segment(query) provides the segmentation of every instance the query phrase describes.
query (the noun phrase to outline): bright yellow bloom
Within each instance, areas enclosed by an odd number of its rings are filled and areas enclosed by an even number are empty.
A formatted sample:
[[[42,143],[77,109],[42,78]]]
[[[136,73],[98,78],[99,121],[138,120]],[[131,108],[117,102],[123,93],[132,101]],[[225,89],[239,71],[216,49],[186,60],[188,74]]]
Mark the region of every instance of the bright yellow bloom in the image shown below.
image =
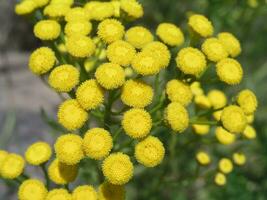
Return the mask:
[[[121,10],[125,12],[129,17],[131,17],[135,19],[140,18],[142,17],[144,13],[142,5],[135,0],[121,0],[120,2],[120,6]]]
[[[248,125],[249,124],[250,124],[254,122],[254,117],[255,119],[254,114],[249,114],[251,115],[246,115]]]
[[[110,2],[102,2],[93,1],[86,3],[84,8],[86,9],[88,13],[91,20],[95,20],[100,21],[104,20],[104,19],[112,17],[114,14],[115,10],[112,3]]]
[[[161,141],[156,137],[152,136],[148,136],[148,137],[138,143],[135,147],[135,157],[138,162],[147,167],[154,167],[158,165],[162,162],[163,159],[165,154],[165,150],[163,145]]]
[[[35,143],[34,143],[30,146],[28,148],[25,153],[25,158],[28,163],[32,165],[40,165],[46,162],[51,158],[52,152],[51,148],[49,144],[45,142],[37,142]]]
[[[256,137],[256,131],[251,125],[247,125],[245,129],[242,133],[245,138],[250,139],[255,139]]]
[[[236,140],[236,136],[233,134],[229,132],[222,127],[217,127],[215,130],[215,134],[218,141],[222,144],[227,145],[231,144]]]
[[[75,0],[51,0],[50,3],[51,4],[64,4],[69,6],[73,5],[74,1]]]
[[[122,185],[127,183],[131,179],[133,175],[133,171],[134,167],[131,161],[129,156],[123,153],[119,152],[120,153],[114,153],[110,155],[103,161],[102,168],[103,173],[109,182],[115,185]]]
[[[88,113],[84,110],[83,110],[77,101],[78,100],[71,99],[69,100],[67,100],[60,105],[57,116],[58,116],[58,122],[62,125],[69,130],[75,130],[82,127],[89,117]]]
[[[193,82],[190,86],[191,92],[192,90],[193,95],[197,96],[198,95],[203,95],[204,93],[203,89],[201,88],[201,84],[200,83],[195,81],[196,82]]]
[[[246,115],[252,114],[256,111],[257,107],[258,104],[257,99],[254,93],[250,90],[246,89],[247,90],[243,90],[238,94],[237,98],[237,102],[239,105],[244,111]]]
[[[19,186],[18,195],[18,199],[21,200],[45,200],[46,196],[48,192],[46,188],[42,182],[36,179],[29,179],[25,181]]]
[[[42,40],[53,40],[57,38],[60,34],[61,28],[60,24],[56,21],[52,20],[42,20],[38,22],[37,22],[34,27],[34,35],[38,38]]]
[[[97,193],[93,187],[94,186],[88,185],[82,185],[84,186],[80,186],[76,187],[72,194],[72,200],[97,200]]]
[[[0,167],[0,174],[3,178],[8,179],[14,179],[20,176],[23,172],[25,166],[25,162],[23,158],[19,155],[12,153],[10,155],[9,153],[3,161]]]
[[[88,21],[70,21],[72,22],[68,22],[65,26],[65,27],[64,31],[67,36],[78,35],[87,35],[91,32],[92,28],[92,24]]]
[[[31,55],[29,59],[29,67],[31,71],[35,74],[40,75],[45,73],[49,71],[54,65],[56,61],[55,53],[49,48],[47,47],[42,47],[37,49],[31,54]]]
[[[106,89],[110,90],[111,89],[115,89],[120,87],[124,84],[125,80],[125,74],[123,69],[120,65],[112,63],[104,63],[99,66],[96,71],[95,74],[96,79],[99,84]]]
[[[223,59],[228,57],[228,53],[222,43],[216,38],[209,38],[205,40],[201,47],[202,50],[207,57],[210,61],[217,62]]]
[[[225,174],[226,174],[230,173],[233,169],[233,165],[231,160],[227,158],[223,158],[221,159],[220,160],[218,166],[221,172]]]
[[[2,165],[4,161],[7,157],[8,156],[8,152],[4,151],[5,150],[0,150],[0,167]]]
[[[195,133],[199,135],[206,135],[208,134],[210,130],[210,126],[208,125],[203,125],[195,124],[193,125],[192,126],[192,127]]]
[[[233,59],[229,58],[226,58],[217,63],[216,68],[216,73],[220,80],[230,85],[235,85],[240,83],[242,79],[243,75],[243,70],[239,62]]]
[[[65,189],[54,189],[50,191],[49,191],[45,200],[72,200],[72,197],[70,193]]]
[[[222,91],[214,89],[208,92],[207,96],[209,100],[209,101],[214,109],[224,108],[222,107],[226,106],[227,102],[227,98],[225,94]]]
[[[65,21],[67,22],[80,21],[88,21],[89,19],[89,15],[85,9],[81,7],[75,7],[71,9],[66,13],[65,17]]]
[[[196,95],[194,99],[195,104],[201,108],[202,108],[206,109],[211,107],[211,103],[208,97],[204,95]]]
[[[36,2],[37,7],[42,7],[48,4],[49,2],[49,0],[34,0],[35,4]]]
[[[103,182],[99,187],[98,195],[98,200],[125,200],[125,187],[122,185],[114,185],[110,183],[106,182]]]
[[[104,129],[102,128],[92,128],[86,132],[83,141],[83,149],[86,155],[91,158],[94,159],[101,159],[107,156],[110,152],[113,146],[113,141],[110,133]]]
[[[218,186],[222,186],[225,185],[227,180],[225,175],[223,173],[217,172],[219,173],[216,173],[214,180],[214,181]]]
[[[184,42],[184,36],[180,28],[173,24],[169,23],[162,23],[158,25],[156,32],[157,36],[166,44],[172,46],[179,46],[183,44]]]
[[[238,40],[233,34],[227,32],[223,32],[218,34],[218,38],[224,46],[228,53],[233,57],[234,57],[238,56],[241,52],[241,46]]]
[[[212,35],[214,30],[213,31],[213,26],[212,24],[205,16],[197,14],[193,14],[195,15],[190,16],[189,21],[188,23],[190,27],[191,27],[193,31],[203,37],[207,37]]]
[[[149,113],[143,109],[133,108],[124,113],[122,121],[122,126],[125,131],[125,133],[129,136],[133,138],[142,138],[148,135],[152,127],[152,119]]]
[[[199,164],[203,165],[207,165],[210,164],[211,160],[209,155],[205,152],[203,151],[201,151],[196,154],[196,158],[199,163]]]
[[[15,9],[15,13],[19,15],[25,15],[29,14],[33,12],[37,6],[36,2],[33,0],[25,0],[23,1],[19,2],[21,3],[16,4]]]
[[[45,16],[46,15],[50,17],[50,18],[54,18],[56,19],[62,17],[64,17],[69,10],[71,9],[70,6],[71,5],[65,4],[51,4],[51,3],[47,6],[46,6],[43,12]]]
[[[221,116],[222,112],[222,110],[218,110],[220,111],[213,112],[213,117],[216,121],[220,121]]]
[[[232,157],[235,164],[240,166],[245,164],[246,162],[246,156],[242,153],[234,153]]]

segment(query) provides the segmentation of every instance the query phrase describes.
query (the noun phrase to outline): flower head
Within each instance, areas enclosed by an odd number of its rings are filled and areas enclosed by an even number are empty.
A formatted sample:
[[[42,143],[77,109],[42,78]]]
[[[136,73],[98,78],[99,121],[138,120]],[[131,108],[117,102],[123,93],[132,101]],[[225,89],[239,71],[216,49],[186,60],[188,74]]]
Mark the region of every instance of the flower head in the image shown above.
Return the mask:
[[[241,52],[241,46],[238,40],[233,34],[225,32],[223,32],[218,34],[218,38],[221,42],[229,54],[233,57],[234,57],[238,56]]]
[[[54,18],[56,19],[62,17],[64,17],[69,10],[71,9],[70,6],[71,5],[66,4],[50,3],[49,5],[45,7],[43,12],[44,14],[45,15],[51,17],[49,18]]]
[[[203,125],[195,124],[193,125],[192,126],[192,127],[195,133],[199,135],[206,135],[208,134],[210,130],[210,126],[208,125]]]
[[[2,162],[0,168],[0,173],[1,177],[5,178],[6,179],[14,179],[20,176],[23,172],[25,166],[25,162],[23,158],[19,155],[12,153],[10,154],[8,154]]]
[[[212,24],[205,16],[197,14],[193,14],[195,15],[190,16],[189,21],[188,23],[190,27],[191,27],[193,31],[203,37],[207,37],[212,35],[213,33],[213,26]]]
[[[184,42],[184,36],[180,28],[173,24],[169,23],[162,23],[158,25],[156,32],[157,36],[166,44],[172,46],[179,46],[183,44]]]
[[[233,160],[235,164],[240,166],[245,164],[246,162],[246,156],[242,153],[234,153],[232,156]]]
[[[120,6],[121,10],[125,12],[128,16],[133,18],[136,19],[142,17],[144,13],[142,5],[140,4],[135,0],[121,0],[120,2]]]
[[[252,114],[256,111],[257,107],[258,104],[257,99],[254,93],[250,90],[246,89],[247,90],[243,90],[238,94],[237,98],[237,102],[239,106],[243,109],[246,115]]]
[[[203,165],[207,165],[210,164],[211,160],[209,155],[205,152],[203,151],[201,151],[196,154],[196,158],[199,163],[199,164]]]
[[[38,38],[42,40],[53,40],[57,38],[60,34],[61,29],[60,25],[57,21],[53,20],[42,20],[38,22],[37,22],[34,27],[34,35]]]
[[[46,188],[42,182],[36,179],[29,179],[25,181],[20,185],[18,192],[18,196],[19,200],[44,200],[48,192]]]
[[[113,16],[115,11],[115,8],[114,8],[112,3],[110,2],[102,2],[92,1],[87,3],[86,3],[84,8],[86,9],[89,15],[90,19],[90,20],[94,20],[101,21],[105,19]]]
[[[74,35],[85,35],[85,36],[89,34],[91,32],[92,28],[92,24],[90,22],[86,21],[70,21],[72,22],[68,22],[65,26],[64,33],[65,31],[66,36],[69,36],[67,37]]]
[[[72,194],[72,200],[95,200],[99,199],[97,197],[97,193],[93,187],[94,186],[88,185],[82,185],[84,186],[80,186],[76,187]]]
[[[65,16],[65,20],[66,22],[81,21],[88,21],[89,19],[89,15],[85,9],[81,7],[76,7],[72,8],[67,12]]]
[[[72,197],[70,193],[65,189],[54,189],[50,191],[49,191],[46,197],[46,200],[72,200]]]
[[[194,99],[195,104],[199,107],[205,109],[210,108],[212,106],[210,101],[208,97],[204,95],[196,95]]]
[[[218,166],[221,172],[225,173],[223,174],[227,174],[230,173],[233,169],[233,165],[231,160],[227,158],[222,158],[219,162],[219,166]]]
[[[227,102],[227,98],[225,94],[222,91],[214,89],[215,90],[210,90],[208,94],[207,95],[207,96],[209,100],[209,101],[214,109],[224,108],[222,107],[226,106]]]
[[[217,172],[219,173],[216,173],[214,180],[214,181],[218,186],[222,186],[225,185],[227,180],[225,175],[223,173]]]
[[[51,158],[52,152],[51,148],[49,144],[45,142],[37,142],[35,143],[34,143],[30,146],[28,148],[25,153],[25,157],[26,161],[32,165],[40,165],[46,162]]]
[[[247,125],[245,129],[242,133],[243,136],[247,139],[255,139],[256,137],[256,131],[251,125]]]
[[[125,200],[125,187],[122,185],[114,185],[108,182],[103,182],[99,187],[98,195],[99,200]]]
[[[202,45],[202,50],[209,60],[214,61],[212,62],[217,62],[223,59],[228,57],[228,53],[225,48],[221,41],[216,38],[207,38]]]
[[[29,14],[33,12],[37,6],[36,2],[33,0],[25,0],[23,1],[19,2],[21,3],[16,4],[15,9],[15,13],[18,15],[25,15]]]
[[[217,127],[215,130],[215,135],[218,141],[222,144],[227,145],[231,144],[236,140],[236,136],[233,134],[229,132],[222,127]]]
[[[125,37],[126,41],[133,45],[136,48],[140,49],[144,47],[147,44],[153,41],[154,37],[153,36],[149,30],[141,26],[136,26],[127,30]]]

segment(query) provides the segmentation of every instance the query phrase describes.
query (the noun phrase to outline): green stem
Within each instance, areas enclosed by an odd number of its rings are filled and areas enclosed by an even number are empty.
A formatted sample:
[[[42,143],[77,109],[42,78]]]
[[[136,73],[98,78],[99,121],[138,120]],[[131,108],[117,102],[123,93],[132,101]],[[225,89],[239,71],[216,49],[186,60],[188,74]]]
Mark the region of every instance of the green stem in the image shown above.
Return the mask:
[[[46,171],[46,166],[47,165],[43,164],[40,166],[44,174],[46,182],[46,186],[49,191],[50,188],[50,181],[47,170]]]
[[[216,121],[200,120],[190,120],[190,124],[194,124],[205,125],[218,125],[218,122]]]

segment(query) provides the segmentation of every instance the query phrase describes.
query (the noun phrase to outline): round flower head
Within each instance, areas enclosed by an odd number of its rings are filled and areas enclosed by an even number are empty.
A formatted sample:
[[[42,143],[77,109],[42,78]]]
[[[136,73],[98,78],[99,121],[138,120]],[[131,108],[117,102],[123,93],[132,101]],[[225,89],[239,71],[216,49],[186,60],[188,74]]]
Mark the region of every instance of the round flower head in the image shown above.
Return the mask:
[[[35,4],[36,2],[37,7],[42,7],[48,4],[49,2],[49,0],[34,0]]]
[[[46,162],[51,158],[52,152],[51,148],[49,144],[45,142],[37,142],[28,147],[28,148],[25,153],[25,158],[28,163],[32,165],[40,165]]]
[[[215,134],[218,141],[222,144],[227,145],[231,144],[236,140],[236,136],[233,134],[229,132],[223,128],[221,127],[217,127],[215,130]]]
[[[88,21],[70,21],[72,22],[68,22],[65,27],[64,31],[65,33],[68,37],[74,35],[87,35],[91,32],[92,28],[92,24]]]
[[[7,157],[8,156],[8,152],[4,151],[5,150],[0,150],[0,167],[2,165],[4,161]]]
[[[222,43],[216,38],[209,38],[205,40],[201,47],[202,50],[207,57],[210,61],[217,62],[223,59],[228,57],[228,53]]]
[[[89,110],[97,108],[99,105],[103,103],[104,99],[104,92],[103,90],[94,79],[93,79],[83,82],[77,89],[76,94],[76,98],[79,103],[85,110]]]
[[[142,138],[148,135],[152,127],[152,120],[150,114],[146,111],[143,109],[133,108],[124,113],[122,121],[122,126],[125,131],[125,133],[129,136],[133,138]]]
[[[246,156],[242,153],[234,153],[232,157],[235,164],[240,166],[245,164],[246,162]]]
[[[31,54],[31,55],[29,59],[29,67],[31,71],[35,74],[40,75],[45,73],[49,71],[54,65],[56,61],[55,53],[49,48],[47,47],[42,47],[37,49]]]
[[[208,100],[209,98],[209,101],[214,109],[224,108],[222,107],[226,106],[227,102],[227,98],[225,94],[222,91],[214,89],[214,90],[209,91],[208,95],[207,93]]]
[[[34,27],[34,35],[38,38],[42,40],[53,40],[57,38],[60,34],[61,29],[60,25],[57,21],[51,20],[42,20],[38,22],[37,22]]]
[[[246,115],[252,114],[256,111],[257,107],[258,104],[257,99],[254,93],[250,90],[246,89],[247,90],[243,90],[238,94],[237,98],[237,102],[239,106],[243,109]]]
[[[139,108],[143,108],[151,104],[153,97],[153,88],[145,83],[141,81],[137,80],[127,80],[123,86],[121,95],[121,99],[123,103],[131,107]]]
[[[217,172],[219,173],[216,173],[214,180],[214,181],[218,186],[222,186],[225,185],[227,180],[226,181],[226,177],[223,173]]]
[[[67,38],[66,45],[67,50],[72,56],[82,58],[91,56],[95,51],[95,45],[91,38],[87,37],[88,36],[77,35],[73,35]]]
[[[59,162],[58,159],[56,159],[49,165],[48,169],[48,173],[49,179],[53,181],[55,183],[60,185],[64,185],[74,181],[76,179],[78,172],[78,166],[76,165],[67,165]]]
[[[134,168],[129,156],[125,154],[118,152],[120,153],[114,153],[110,155],[103,161],[102,168],[103,173],[109,182],[115,185],[121,185],[125,184],[132,178],[133,174],[133,170]]]
[[[180,28],[173,24],[169,23],[162,23],[158,25],[156,32],[157,36],[166,44],[172,46],[179,46],[183,44],[184,42],[184,36]]]
[[[203,125],[195,124],[193,125],[192,126],[192,127],[194,131],[194,133],[198,134],[199,135],[206,135],[208,134],[210,130],[210,126],[208,125]]]
[[[254,114],[255,113],[248,115],[246,115],[248,125],[249,124],[250,124],[254,122],[254,117],[255,119]]]
[[[20,3],[16,4],[15,9],[15,13],[19,15],[26,15],[32,13],[37,6],[36,2],[33,0],[26,0],[22,1]]]
[[[219,161],[219,165],[218,166],[221,172],[224,172],[222,173],[226,174],[230,173],[233,169],[233,165],[231,160],[227,158],[223,158]]]
[[[153,36],[149,30],[141,26],[136,26],[127,30],[125,37],[126,41],[133,45],[136,48],[140,49],[144,47],[147,44],[153,41],[154,37]]]
[[[235,36],[230,33],[225,32],[221,32],[223,33],[218,34],[218,38],[221,42],[229,54],[233,57],[234,57],[238,56],[241,52],[241,46],[238,40]]]
[[[136,53],[135,49],[132,45],[127,42],[120,40],[114,42],[107,47],[107,58],[108,58],[110,62],[121,65],[122,66],[129,66],[133,58]]]
[[[107,19],[103,21],[98,25],[98,31],[97,33],[100,38],[105,42],[107,43],[111,43],[117,41],[117,40],[121,40],[124,34],[124,26],[118,20],[112,19]]]
[[[93,1],[85,4],[85,8],[87,11],[89,15],[91,20],[95,20],[100,21],[104,20],[104,19],[112,17],[114,15],[115,9],[112,3],[110,2],[101,2]]]
[[[72,197],[70,193],[65,189],[54,189],[50,191],[49,191],[45,200],[72,200]]]
[[[18,199],[21,200],[45,200],[45,198],[47,194],[47,190],[43,183],[41,181],[34,179],[29,179],[25,181],[19,186],[18,195]]]
[[[56,4],[50,3],[49,5],[45,7],[43,12],[44,14],[45,15],[50,17],[51,18],[57,18],[55,19],[62,17],[64,17],[69,10],[71,9],[69,5],[65,4],[60,4],[54,3]]]
[[[256,137],[256,131],[251,125],[247,125],[244,131],[242,132],[243,136],[247,139],[255,139]]]
[[[95,76],[98,83],[103,87],[108,90],[115,89],[120,87],[124,84],[125,80],[125,74],[123,68],[117,64],[111,63],[104,63],[98,67],[95,73]]]
[[[213,26],[212,24],[205,16],[197,14],[193,14],[195,15],[190,16],[189,21],[188,23],[192,30],[199,35],[203,37],[207,37],[212,35],[213,33]]]
[[[210,161],[210,156],[205,152],[201,151],[196,154],[196,158],[199,164],[203,165],[207,165],[210,164],[211,160]]]
[[[82,145],[82,139],[80,136],[73,134],[68,134],[58,137],[54,146],[55,148],[55,152],[58,159],[61,162],[68,165],[73,165],[78,164],[83,157],[84,157]]]
[[[194,99],[195,104],[199,107],[205,109],[209,108],[211,107],[211,103],[208,97],[204,95],[196,95]]]
[[[80,186],[76,187],[72,194],[72,200],[95,200],[99,199],[97,197],[97,193],[93,187],[94,186],[86,185],[82,185],[84,186]]]
[[[50,3],[51,4],[64,4],[70,6],[72,6],[74,2],[74,0],[51,0]]]
[[[114,185],[110,183],[106,182],[105,182],[101,184],[98,191],[98,199],[101,200],[125,200],[125,189],[123,185]]]
[[[213,112],[213,114],[212,114],[214,119],[217,121],[220,121],[221,116],[222,112],[222,110],[218,110],[220,111]]]
[[[243,75],[243,70],[239,62],[233,59],[229,58],[226,58],[217,63],[216,68],[216,73],[220,80],[230,85],[235,85],[240,83],[242,79]]]
[[[69,100],[67,100],[60,105],[57,116],[58,116],[58,122],[66,128],[66,129],[71,130],[75,130],[82,127],[89,117],[88,113],[84,110],[83,110],[77,101],[78,100],[71,99]]]
[[[163,159],[165,154],[165,150],[163,145],[161,141],[157,138],[153,136],[148,136],[147,138],[139,142],[135,147],[135,157],[138,162],[147,167],[154,167],[158,165],[162,162]]]
[[[178,102],[184,106],[186,106],[192,101],[193,95],[191,90],[189,86],[189,85],[186,84],[179,80],[173,79],[168,82],[166,86],[166,92],[170,101],[174,102]]]
[[[93,128],[89,130],[88,130],[85,135],[83,141],[83,147],[85,154],[89,157],[93,159],[101,159],[107,156],[110,152],[113,146],[113,141],[111,136],[109,132],[102,128]]]
[[[65,21],[67,22],[80,21],[88,21],[89,19],[89,15],[85,9],[80,7],[75,7],[71,9],[66,13],[65,17]]]
[[[1,165],[0,168],[0,173],[1,177],[2,177],[6,179],[14,179],[20,176],[23,172],[25,166],[25,162],[23,158],[19,155],[11,153],[12,154],[8,154],[4,160],[3,160]]]
[[[71,65],[65,64],[66,65],[61,65],[55,68],[50,74],[48,80],[49,85],[58,92],[68,92],[72,90],[79,82],[79,78],[80,74],[78,69]]]
[[[243,132],[247,124],[246,116],[245,115],[243,111],[240,107],[233,105],[232,105],[224,108],[222,113],[221,116],[221,121],[225,129],[232,133],[239,133]]]
[[[135,19],[140,18],[142,17],[144,13],[142,5],[140,4],[135,0],[121,0],[120,2],[120,6],[121,10],[125,12],[128,16],[133,18]]]
[[[176,58],[176,62],[179,69],[186,74],[198,75],[206,69],[206,60],[204,55],[202,52],[195,48],[190,47],[186,47],[179,51],[177,56]]]

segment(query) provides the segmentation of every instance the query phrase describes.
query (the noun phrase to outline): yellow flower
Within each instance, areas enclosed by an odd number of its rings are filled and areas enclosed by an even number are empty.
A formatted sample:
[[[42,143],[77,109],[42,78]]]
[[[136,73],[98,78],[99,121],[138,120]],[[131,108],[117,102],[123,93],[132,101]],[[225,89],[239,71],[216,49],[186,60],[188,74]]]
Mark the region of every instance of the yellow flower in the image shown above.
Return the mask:
[[[195,81],[196,82],[193,82],[190,86],[191,92],[192,90],[193,95],[197,96],[198,95],[203,95],[204,93],[203,89],[201,88],[201,84],[200,83]]]
[[[226,58],[217,63],[216,68],[216,73],[220,80],[230,85],[235,85],[240,83],[242,79],[243,75],[243,70],[239,62],[233,59],[229,58]]]
[[[89,110],[97,108],[99,105],[103,103],[104,99],[104,92],[103,90],[94,79],[91,79],[84,82],[77,88],[76,95],[77,100],[82,107],[86,110]]]
[[[40,75],[45,73],[49,71],[54,65],[56,61],[55,53],[49,48],[47,47],[42,47],[37,49],[31,54],[31,55],[29,59],[29,67],[31,71],[35,74]]]
[[[254,93],[250,90],[246,89],[247,90],[243,90],[238,94],[237,98],[237,102],[239,105],[244,111],[246,115],[252,114],[256,111],[257,107],[258,104],[257,99]]]
[[[214,109],[224,108],[222,107],[226,106],[227,102],[227,98],[225,94],[222,91],[214,89],[212,90],[210,90],[208,94],[207,95],[207,96],[209,100],[209,101]]]
[[[245,115],[243,111],[240,107],[233,105],[231,105],[224,108],[222,113],[221,116],[221,120],[223,127],[227,130],[232,133],[239,133],[243,132],[247,124],[246,116]]]
[[[195,133],[199,135],[206,135],[208,134],[210,130],[210,126],[208,125],[203,125],[195,124],[193,125],[192,126],[192,127]]]
[[[227,180],[225,175],[223,173],[217,172],[219,173],[216,173],[214,180],[214,181],[218,186],[222,186],[225,185]]]
[[[222,110],[218,110],[220,111],[213,112],[213,117],[216,121],[220,121],[221,116],[222,112]]]
[[[75,67],[71,65],[67,64],[63,65],[61,65],[53,69],[53,70],[50,74],[48,80],[49,85],[58,92],[68,92],[72,90],[79,82],[79,79],[80,75],[79,70]]]
[[[193,95],[189,86],[189,85],[186,84],[179,80],[173,79],[168,82],[166,86],[166,92],[170,101],[174,102],[178,102],[184,106],[186,106],[192,101]]]
[[[231,160],[227,158],[223,158],[221,159],[220,160],[218,166],[221,172],[225,174],[226,174],[230,173],[233,169],[233,165]]]
[[[202,108],[206,109],[211,107],[211,103],[208,97],[204,95],[196,95],[194,99],[195,104],[201,108]]]
[[[157,36],[166,44],[172,46],[179,46],[183,44],[184,42],[184,36],[180,28],[173,24],[169,23],[162,23],[158,25],[156,32]]]
[[[67,100],[60,105],[57,116],[58,116],[58,122],[62,125],[69,130],[75,130],[81,128],[88,119],[89,117],[88,113],[84,110],[81,107],[77,101],[78,100],[71,99],[69,100]]]
[[[88,185],[82,185],[84,186],[80,186],[76,187],[72,194],[72,200],[95,200],[99,199],[97,197],[97,193],[93,187],[94,186]]]
[[[182,132],[188,127],[189,123],[189,115],[186,109],[180,103],[176,102],[171,102],[167,107],[165,111],[165,119],[167,123],[171,128],[173,130],[180,133]]]
[[[81,7],[75,7],[71,9],[66,13],[65,17],[65,21],[67,22],[80,21],[88,21],[89,19],[89,15],[85,9]]]
[[[163,159],[165,154],[165,150],[163,145],[161,141],[156,137],[152,136],[148,136],[148,137],[138,143],[135,147],[135,157],[138,162],[147,167],[154,167],[158,165],[162,162]]]
[[[140,49],[144,47],[147,44],[153,41],[154,37],[153,36],[149,30],[141,26],[136,26],[127,30],[125,37],[126,41],[133,45],[136,48]]]
[[[73,35],[67,38],[66,45],[67,50],[72,56],[82,58],[91,56],[95,51],[95,45],[91,38],[87,37],[88,36],[77,35]]]
[[[152,127],[152,120],[150,114],[146,111],[143,109],[133,108],[124,113],[122,121],[122,126],[125,131],[125,133],[129,136],[133,138],[142,138],[148,135]]]
[[[142,5],[135,0],[121,0],[120,2],[120,6],[121,10],[125,12],[129,17],[131,17],[135,19],[140,18],[142,17],[144,13]]]
[[[238,40],[233,34],[227,32],[223,32],[218,34],[218,38],[224,46],[228,53],[233,57],[237,57],[241,52],[241,46]]]
[[[204,55],[202,52],[195,48],[190,47],[186,47],[179,51],[177,56],[176,59],[177,66],[180,70],[186,74],[198,75],[206,69],[206,60]]]
[[[215,130],[215,134],[218,141],[222,144],[227,145],[231,144],[236,140],[236,136],[233,134],[229,132],[223,128],[221,127],[217,127]]]
[[[131,179],[133,175],[133,171],[134,167],[131,161],[129,156],[123,153],[119,152],[118,153],[114,153],[110,155],[103,161],[102,168],[103,173],[109,182],[115,185],[121,185],[125,184]]]
[[[50,191],[49,191],[45,200],[72,200],[72,197],[70,193],[65,189],[54,189]]]
[[[106,182],[104,182],[99,186],[98,199],[99,200],[125,200],[125,189],[123,185],[114,185],[110,183]]]
[[[121,99],[123,103],[131,107],[139,108],[143,108],[151,104],[153,97],[153,88],[149,85],[141,81],[137,80],[133,80],[129,79],[131,80],[126,81],[122,88]]]
[[[48,170],[49,179],[53,181],[55,183],[61,185],[67,184],[74,181],[76,179],[78,172],[78,166],[76,165],[67,165],[59,162],[58,159],[56,159],[49,165]]]
[[[197,14],[193,14],[195,15],[190,16],[189,21],[188,23],[190,27],[191,27],[194,32],[203,37],[207,37],[212,35],[213,33],[213,26],[212,24],[205,16]]]
[[[8,152],[4,151],[5,150],[0,150],[0,167],[2,165],[4,161],[7,157],[8,156]]]
[[[65,33],[68,37],[74,35],[85,35],[85,36],[89,34],[91,32],[92,28],[92,24],[88,21],[70,21],[72,22],[68,22],[65,26],[64,33],[65,31]]]
[[[221,41],[216,38],[209,38],[205,40],[201,47],[202,50],[209,60],[214,61],[212,62],[217,62],[223,59],[228,57],[228,53],[225,48],[221,42]]]
[[[108,58],[110,62],[121,65],[122,66],[129,66],[133,58],[136,53],[135,49],[132,45],[127,42],[120,40],[114,42],[107,47],[107,58]]]
[[[35,143],[34,143],[30,146],[28,148],[25,153],[25,157],[26,161],[32,165],[40,165],[46,162],[51,158],[52,152],[51,148],[49,144],[45,142],[37,142]]]
[[[19,2],[21,3],[16,4],[15,9],[15,13],[18,15],[25,15],[29,14],[33,12],[37,6],[36,2],[33,0],[25,0],[23,1]]]
[[[25,162],[23,158],[19,155],[11,153],[12,154],[8,154],[4,160],[2,162],[0,168],[0,174],[3,178],[8,179],[14,179],[20,176],[23,172],[25,166]]]
[[[56,21],[52,20],[42,20],[38,22],[37,22],[34,27],[34,35],[38,38],[42,40],[53,40],[57,38],[60,34],[61,28],[60,24]]]
[[[235,164],[240,166],[245,164],[246,162],[246,156],[242,153],[234,153],[232,157]]]
[[[109,132],[102,128],[92,128],[86,132],[83,141],[83,149],[86,155],[91,158],[93,159],[97,159],[98,160],[103,158],[107,156],[110,152],[113,146],[113,141],[111,136]]]
[[[48,192],[46,188],[42,182],[36,179],[29,179],[25,181],[19,186],[18,195],[18,199],[21,200],[43,200],[45,199]]]
[[[64,4],[69,6],[73,5],[74,1],[75,0],[51,0],[50,3],[51,4]]]
[[[243,136],[247,139],[255,139],[256,137],[256,131],[251,125],[247,125],[244,131],[242,132]]]
[[[36,2],[37,7],[42,7],[48,4],[49,2],[49,0],[34,0],[35,4]]]
[[[121,40],[124,34],[124,26],[118,20],[114,19],[107,19],[103,21],[98,25],[98,31],[97,33],[100,38],[105,42],[107,43],[111,43],[117,41],[117,40]]]
[[[211,160],[210,161],[210,156],[205,152],[203,151],[201,151],[196,154],[196,158],[199,163],[199,164],[203,165],[207,165],[210,164]]]
[[[250,124],[254,122],[254,114],[249,114],[251,115],[246,115],[248,125],[249,124]]]
[[[49,18],[54,18],[56,19],[62,17],[64,17],[69,10],[71,9],[70,6],[71,5],[65,4],[52,4],[50,3],[49,5],[45,7],[43,12],[44,14],[45,15],[51,17]]]
[[[112,17],[114,14],[115,10],[112,3],[110,2],[102,2],[93,1],[86,3],[84,8],[86,9],[89,15],[91,20],[95,20],[100,21],[104,20],[104,19]]]
[[[125,80],[125,74],[123,69],[120,65],[112,63],[104,63],[99,66],[96,71],[95,74],[96,79],[99,84],[106,89],[111,90],[111,89],[115,89],[120,87],[124,84]]]

